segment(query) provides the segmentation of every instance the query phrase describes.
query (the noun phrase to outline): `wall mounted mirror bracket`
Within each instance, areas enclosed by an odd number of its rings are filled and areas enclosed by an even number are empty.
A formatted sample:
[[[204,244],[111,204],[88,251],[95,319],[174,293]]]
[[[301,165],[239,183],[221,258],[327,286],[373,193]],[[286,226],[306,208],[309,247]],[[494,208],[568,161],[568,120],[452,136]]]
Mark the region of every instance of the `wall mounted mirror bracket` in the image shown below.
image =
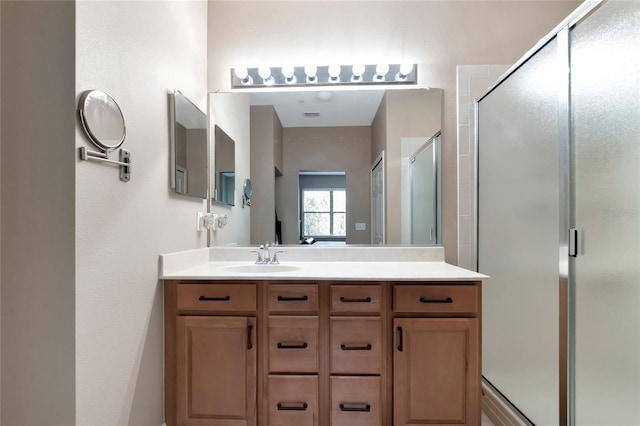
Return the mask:
[[[126,182],[130,181],[131,167],[131,155],[129,151],[120,148],[120,161],[113,160],[108,158],[107,153],[103,152],[90,151],[85,148],[87,147],[81,147],[79,151],[81,160],[89,160],[100,161],[121,166],[119,176],[121,181]]]
[[[131,167],[131,155],[129,151],[120,148],[119,161],[108,158],[109,152],[118,148],[123,144],[126,133],[124,118],[121,110],[113,98],[105,92],[94,90],[85,92],[81,97],[79,104],[79,114],[81,123],[88,138],[100,151],[90,151],[83,147],[79,149],[81,160],[87,160],[98,161],[118,165],[120,169],[120,180],[127,183],[130,179]]]

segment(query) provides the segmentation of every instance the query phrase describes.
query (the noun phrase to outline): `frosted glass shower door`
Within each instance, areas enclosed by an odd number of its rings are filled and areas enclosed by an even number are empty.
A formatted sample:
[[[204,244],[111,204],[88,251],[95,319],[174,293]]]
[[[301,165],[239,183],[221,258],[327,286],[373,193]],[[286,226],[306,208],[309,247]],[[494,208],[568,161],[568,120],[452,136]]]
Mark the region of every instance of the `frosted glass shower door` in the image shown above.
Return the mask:
[[[422,151],[412,158],[411,169],[411,244],[419,244],[432,245],[436,244],[437,222],[437,171],[436,150],[435,141],[432,139]]]
[[[611,1],[604,4],[572,29],[570,36],[571,62],[571,91],[573,160],[572,187],[574,194],[573,212],[575,227],[583,232],[578,255],[573,261],[571,283],[575,298],[574,424],[582,426],[593,425],[640,426],[640,53],[640,1]]]
[[[537,425],[555,425],[559,418],[559,263],[560,229],[558,92],[561,81],[558,77],[558,41],[554,38],[545,46],[478,103],[478,270],[490,276],[490,281],[483,289],[483,376]]]

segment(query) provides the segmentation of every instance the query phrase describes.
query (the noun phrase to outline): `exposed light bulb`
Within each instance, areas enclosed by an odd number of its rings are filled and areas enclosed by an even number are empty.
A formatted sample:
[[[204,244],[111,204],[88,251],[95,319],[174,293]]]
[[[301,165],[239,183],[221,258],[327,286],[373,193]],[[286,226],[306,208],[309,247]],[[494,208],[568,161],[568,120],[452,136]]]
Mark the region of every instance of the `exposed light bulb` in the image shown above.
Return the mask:
[[[365,70],[365,66],[361,64],[357,64],[352,66],[352,72],[354,76],[360,77],[364,74]]]
[[[267,66],[262,66],[258,68],[258,74],[262,79],[264,84],[267,85],[272,85],[276,82],[275,81],[271,74],[271,68]]]
[[[409,64],[405,63],[400,65],[400,72],[399,72],[401,77],[406,78],[413,70],[413,64]]]
[[[235,75],[244,85],[252,83],[252,79],[248,72],[248,69],[245,67],[234,68],[234,73]]]
[[[283,66],[282,68],[282,72],[283,76],[287,79],[292,79],[294,75],[295,71],[294,67],[292,66]]]
[[[374,77],[375,80],[381,82],[385,80],[385,77],[389,71],[389,65],[385,63],[381,63],[376,66],[376,73]]]
[[[341,71],[341,66],[336,64],[332,64],[334,65],[329,65],[328,70],[331,82],[338,82]]]
[[[376,74],[381,77],[384,77],[389,71],[389,65],[385,63],[383,64],[381,63],[376,66]]]
[[[271,68],[266,66],[262,66],[258,68],[258,73],[261,78],[265,80],[269,79],[271,76]]]
[[[317,74],[317,66],[315,65],[307,65],[304,67],[304,71],[307,77],[307,82],[316,82],[317,80],[316,76]]]
[[[235,68],[234,71],[235,76],[239,79],[242,80],[246,79],[248,76],[248,70],[246,67],[243,67],[239,68]]]

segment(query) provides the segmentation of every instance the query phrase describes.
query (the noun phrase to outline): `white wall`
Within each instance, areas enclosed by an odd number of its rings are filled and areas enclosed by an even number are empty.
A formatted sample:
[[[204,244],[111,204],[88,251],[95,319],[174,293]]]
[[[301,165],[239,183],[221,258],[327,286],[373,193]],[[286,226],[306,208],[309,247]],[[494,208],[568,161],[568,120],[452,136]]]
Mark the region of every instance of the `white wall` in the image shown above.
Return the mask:
[[[2,264],[1,335],[2,361],[1,368],[2,420],[3,425],[72,425],[75,420],[75,402],[74,235],[75,198],[74,183],[74,136],[75,126],[74,65],[75,3],[66,1],[57,2],[1,1],[2,60],[1,83],[2,146],[1,211],[2,228],[1,251]]]
[[[217,125],[235,141],[235,204],[231,206],[218,203],[212,203],[210,211],[218,215],[227,215],[228,223],[226,227],[215,231],[211,228],[210,245],[248,245],[250,241],[250,219],[251,214],[250,207],[242,207],[242,190],[244,179],[250,177],[250,100],[248,94],[240,95],[232,95],[228,93],[212,93],[209,97],[209,133],[214,135],[214,126]],[[213,186],[213,181],[209,184]]]
[[[123,110],[127,127],[127,136],[123,147],[131,152],[132,164],[131,182],[125,183],[118,180],[118,167],[95,163],[75,161],[76,204],[75,241],[76,256],[76,424],[84,426],[145,425],[160,426],[163,422],[163,370],[162,285],[158,280],[158,254],[206,246],[206,232],[197,233],[195,229],[196,212],[206,210],[202,200],[175,194],[170,187],[168,90],[179,89],[205,112],[207,107],[206,86],[207,3],[203,1],[82,1],[77,1],[76,54],[76,96],[89,89],[101,89],[111,94]],[[91,148],[77,124],[75,146]],[[73,113],[72,105],[68,105],[66,116]],[[77,156],[70,148],[65,156]]]
[[[300,63],[315,62],[320,64],[388,61],[393,62],[413,62],[419,64],[419,85],[444,88],[443,133],[443,222],[447,261],[457,262],[457,166],[456,121],[456,64],[479,64],[512,63],[549,31],[578,5],[578,1],[431,1],[346,1],[329,3],[321,1],[259,1],[210,1],[208,52],[208,87],[210,91],[230,89],[230,68],[241,65],[280,64],[288,60]]]

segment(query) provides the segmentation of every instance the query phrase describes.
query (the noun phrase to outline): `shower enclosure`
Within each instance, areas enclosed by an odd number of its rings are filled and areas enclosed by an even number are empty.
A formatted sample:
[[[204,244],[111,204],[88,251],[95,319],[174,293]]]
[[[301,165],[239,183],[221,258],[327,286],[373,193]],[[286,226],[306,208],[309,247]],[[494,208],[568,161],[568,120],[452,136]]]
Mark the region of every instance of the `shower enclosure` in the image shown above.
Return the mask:
[[[440,243],[441,219],[438,208],[441,204],[440,183],[440,151],[441,135],[439,133],[428,140],[426,144],[420,148],[418,152],[410,158],[411,192],[411,244],[435,245]]]
[[[478,270],[492,277],[483,290],[483,376],[534,425],[640,425],[640,53],[640,1],[588,1],[534,48],[477,102]]]

